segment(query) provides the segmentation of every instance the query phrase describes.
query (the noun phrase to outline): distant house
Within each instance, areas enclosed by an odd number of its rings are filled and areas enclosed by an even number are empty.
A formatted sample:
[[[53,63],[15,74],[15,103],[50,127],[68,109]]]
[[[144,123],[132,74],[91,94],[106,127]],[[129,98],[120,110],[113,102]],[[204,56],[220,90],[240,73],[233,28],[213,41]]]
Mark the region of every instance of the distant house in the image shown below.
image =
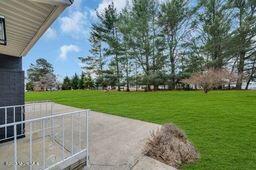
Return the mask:
[[[256,90],[256,82],[251,82],[249,85],[248,89],[252,90]],[[242,88],[245,89],[246,87],[246,83],[243,83],[243,84]]]

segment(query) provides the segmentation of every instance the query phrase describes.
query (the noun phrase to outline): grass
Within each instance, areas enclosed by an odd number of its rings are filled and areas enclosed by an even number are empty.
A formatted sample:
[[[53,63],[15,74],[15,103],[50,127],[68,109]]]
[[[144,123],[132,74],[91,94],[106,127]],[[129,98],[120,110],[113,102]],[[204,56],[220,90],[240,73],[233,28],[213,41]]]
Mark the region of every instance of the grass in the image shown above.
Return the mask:
[[[147,93],[141,92],[133,92],[129,93],[123,92],[82,91],[62,91],[58,92],[34,93],[26,93],[26,101],[48,100],[52,100],[58,103],[81,108],[89,108],[93,110],[150,122],[161,124],[172,122],[184,130],[190,139],[195,145],[200,152],[201,158],[197,163],[183,167],[183,169],[214,169],[218,170],[227,169],[239,169],[243,170],[252,169],[256,169],[256,91],[213,91],[206,95],[201,92],[187,92],[183,91],[165,92],[151,92]]]

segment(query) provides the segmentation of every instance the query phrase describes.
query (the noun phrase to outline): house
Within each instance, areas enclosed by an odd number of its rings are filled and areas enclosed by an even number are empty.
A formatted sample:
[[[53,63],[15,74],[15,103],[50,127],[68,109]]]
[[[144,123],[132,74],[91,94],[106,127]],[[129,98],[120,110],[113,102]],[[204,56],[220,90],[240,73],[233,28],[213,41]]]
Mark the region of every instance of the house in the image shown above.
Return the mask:
[[[73,0],[1,0],[0,3],[0,108],[4,106],[24,105],[24,72],[22,69],[22,57],[26,56],[26,55],[39,39],[56,19],[65,9],[73,3]],[[15,115],[9,114],[6,118],[4,113],[6,112],[4,109],[0,109],[0,125],[7,122],[10,123],[14,121],[19,121],[23,120],[21,109],[13,111],[11,107],[7,112],[15,112]],[[3,139],[6,134],[5,130],[0,128],[0,139]],[[13,131],[10,127],[7,134],[12,136]],[[17,131],[18,135],[23,131],[20,127]]]

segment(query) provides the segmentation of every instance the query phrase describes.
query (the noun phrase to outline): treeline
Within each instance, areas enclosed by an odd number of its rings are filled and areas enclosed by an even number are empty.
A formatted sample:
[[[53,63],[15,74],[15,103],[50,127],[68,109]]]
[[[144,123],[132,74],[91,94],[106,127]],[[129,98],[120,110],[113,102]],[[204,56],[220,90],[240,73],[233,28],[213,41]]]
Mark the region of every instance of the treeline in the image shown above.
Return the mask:
[[[188,78],[194,74],[209,69],[228,69],[232,74],[236,74],[239,77],[234,85],[237,89],[241,89],[243,82],[248,84],[256,78],[256,10],[256,0],[234,0],[230,1],[222,0],[200,0],[196,1],[182,0],[170,0],[163,3],[153,0],[133,0],[131,4],[127,4],[127,7],[120,12],[118,12],[113,4],[109,5],[103,12],[97,12],[97,20],[91,27],[90,39],[91,47],[91,55],[79,58],[84,65],[83,68],[85,73],[93,77],[94,84],[105,88],[109,86],[116,87],[120,91],[122,86],[126,86],[127,92],[133,85],[145,85],[146,90],[157,90],[160,85],[167,85],[170,90],[184,87],[182,80]]]
[[[95,89],[96,87],[96,85],[94,81],[90,75],[85,75],[83,72],[79,77],[76,73],[73,77],[69,78],[67,75],[64,79],[62,85],[62,90],[70,90],[87,89]]]
[[[26,90],[29,91],[42,91],[63,90],[67,90],[88,89],[95,89],[99,88],[99,85],[95,83],[94,79],[88,74],[83,73],[79,76],[76,74],[70,78],[67,75],[60,83],[57,79],[58,76],[54,74],[54,69],[53,65],[43,58],[40,58],[35,61],[35,63],[32,63],[27,71],[26,84]]]

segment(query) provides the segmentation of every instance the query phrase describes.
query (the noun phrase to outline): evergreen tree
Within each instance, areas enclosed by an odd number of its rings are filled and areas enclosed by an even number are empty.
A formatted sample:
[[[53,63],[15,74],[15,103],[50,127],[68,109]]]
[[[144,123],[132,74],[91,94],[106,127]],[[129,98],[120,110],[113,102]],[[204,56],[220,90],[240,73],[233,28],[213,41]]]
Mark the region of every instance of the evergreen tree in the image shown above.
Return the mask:
[[[31,82],[27,82],[26,85],[26,90],[29,91],[33,91],[34,90],[34,86],[32,82],[30,81]]]
[[[131,13],[133,25],[132,38],[133,55],[135,59],[139,64],[144,73],[144,81],[146,85],[147,85],[146,90],[147,91],[151,90],[150,85],[152,81],[151,76],[154,72],[154,68],[155,52],[154,54],[155,46],[155,39],[157,35],[154,34],[154,28],[151,27],[155,25],[155,16],[157,8],[156,7],[156,2],[153,0],[134,0],[134,2]]]
[[[62,88],[62,90],[71,90],[71,81],[68,76],[66,76],[63,81]]]
[[[84,86],[86,89],[90,89],[94,88],[94,83],[90,74],[86,74],[88,75],[84,77]]]
[[[75,74],[72,79],[71,82],[71,86],[73,90],[77,90],[79,87],[79,78],[77,74]]]
[[[28,87],[29,89],[33,89],[36,85],[37,87],[37,89],[46,90],[49,88],[52,88],[56,82],[56,77],[54,74],[54,70],[52,64],[47,61],[47,60],[43,58],[40,58],[36,60],[36,64],[31,64],[28,70],[27,71],[28,82],[29,86]],[[42,83],[43,80],[44,84],[44,85]],[[42,87],[43,85],[44,87]],[[49,78],[50,77],[52,78]]]
[[[83,71],[79,80],[79,89],[84,89],[85,87],[84,83],[85,85],[85,75]]]
[[[128,91],[130,91],[130,75],[133,57],[131,54],[131,47],[130,45],[132,36],[131,33],[133,25],[133,23],[129,11],[128,13],[128,9],[124,9],[120,15],[118,25],[118,29],[122,35],[120,46],[120,53],[121,57],[120,61],[122,65],[122,69],[125,75],[126,89]]]
[[[91,49],[90,51],[91,55],[85,57],[81,57],[79,58],[83,64],[84,65],[82,68],[86,73],[93,74],[97,76],[97,86],[103,86],[104,69],[105,63],[106,65],[104,54],[103,56],[102,41],[103,37],[102,36],[102,32],[98,29],[96,28],[100,27],[96,24],[92,26],[89,40],[91,45]]]
[[[125,9],[119,12],[115,8],[113,3],[106,7],[101,13],[97,13],[98,20],[92,25],[90,38],[91,46],[90,55],[80,59],[84,64],[83,68],[85,72],[95,77],[95,86],[104,88],[117,86],[119,91],[122,85],[126,85],[128,92],[130,89],[130,85],[135,85],[138,90],[138,84],[146,86],[145,90],[150,91],[153,84],[154,90],[158,90],[159,85],[164,85],[168,84],[169,89],[173,89],[182,87],[182,79],[188,78],[198,72],[210,69],[218,70],[224,68],[229,69],[231,73],[237,73],[241,75],[236,84],[239,90],[244,79],[248,85],[255,77],[255,48],[256,44],[255,37],[255,10],[255,0],[236,0],[232,1],[218,0],[200,0],[196,1],[182,0],[163,1],[147,0],[133,0],[131,5],[127,5]]]
[[[36,82],[40,80],[40,78],[49,73],[53,73],[54,71],[52,64],[49,63],[46,59],[42,58],[36,60],[36,64],[31,64],[28,70],[27,69],[28,75],[28,79],[33,82]]]
[[[234,19],[235,18],[237,18],[238,23],[236,24],[236,28],[233,32],[233,36],[231,44],[232,44],[232,51],[235,56],[236,56],[237,60],[237,70],[239,77],[237,81],[236,86],[237,89],[241,89],[247,64],[252,65],[249,63],[253,63],[253,60],[251,60],[254,56],[256,46],[255,42],[256,30],[256,2],[253,0],[234,0],[229,2],[229,6],[232,10]]]
[[[118,16],[115,6],[114,8],[114,3],[112,3],[105,9],[103,13],[99,14],[98,12],[97,14],[99,21],[100,21],[98,25],[94,25],[95,29],[99,32],[101,32],[102,39],[106,44],[109,47],[105,49],[105,55],[113,57],[114,62],[115,66],[115,72],[117,81],[118,91],[120,91],[120,57],[119,52],[120,54],[119,34],[117,26],[118,20]]]
[[[207,63],[208,67],[211,67],[217,69],[222,69],[225,63],[229,57],[229,44],[230,40],[231,22],[231,18],[228,11],[226,7],[227,5],[227,1],[219,0],[201,0],[198,5],[199,10],[198,11],[198,22],[200,33],[201,43],[203,51],[206,56]]]
[[[196,39],[192,39],[190,42],[183,44],[184,51],[182,53],[183,56],[182,61],[182,65],[181,67],[183,76],[181,77],[186,78],[192,76],[192,74],[203,71],[205,66],[205,60],[202,54],[201,53],[200,48],[198,48],[197,41]]]
[[[179,48],[186,37],[186,40],[188,36],[188,32],[186,27],[188,22],[189,13],[188,2],[187,0],[172,0],[162,4],[161,6],[161,10],[159,18],[159,24],[162,28],[162,33],[164,34],[166,46],[166,50],[167,52],[170,64],[171,81],[169,89],[175,89],[176,83],[177,61],[179,53]]]

